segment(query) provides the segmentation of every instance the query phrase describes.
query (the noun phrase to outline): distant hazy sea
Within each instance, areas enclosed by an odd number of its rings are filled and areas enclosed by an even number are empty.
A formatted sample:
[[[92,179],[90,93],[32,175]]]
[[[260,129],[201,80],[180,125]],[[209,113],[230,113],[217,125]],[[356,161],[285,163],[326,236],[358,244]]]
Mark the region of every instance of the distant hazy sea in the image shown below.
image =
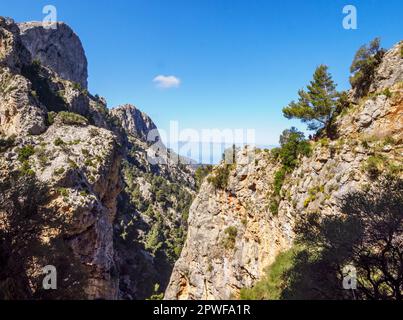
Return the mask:
[[[222,159],[223,154],[225,150],[232,147],[232,144],[208,142],[181,142],[178,144],[174,144],[166,143],[167,147],[171,149],[180,155],[189,158],[193,160],[198,164],[218,164]],[[255,147],[262,149],[271,149],[278,146],[272,145],[255,145]],[[244,144],[235,144],[238,149],[244,146]]]

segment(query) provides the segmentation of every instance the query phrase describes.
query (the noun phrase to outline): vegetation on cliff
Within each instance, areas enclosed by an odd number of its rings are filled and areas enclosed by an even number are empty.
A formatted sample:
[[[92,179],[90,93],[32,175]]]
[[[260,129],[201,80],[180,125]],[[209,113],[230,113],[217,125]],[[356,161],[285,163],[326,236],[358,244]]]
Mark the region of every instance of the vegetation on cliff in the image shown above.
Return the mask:
[[[401,236],[403,231],[403,180],[390,176],[384,176],[365,191],[358,191],[347,194],[341,201],[341,216],[323,216],[318,212],[312,212],[306,217],[300,217],[296,227],[297,240],[294,249],[279,255],[273,265],[268,268],[267,275],[252,288],[241,290],[241,299],[361,299],[379,300],[392,299],[401,300],[403,291],[403,276],[401,270],[403,262],[403,249]],[[348,266],[355,268],[357,285],[356,289],[346,290],[343,286],[343,277],[350,276]]]

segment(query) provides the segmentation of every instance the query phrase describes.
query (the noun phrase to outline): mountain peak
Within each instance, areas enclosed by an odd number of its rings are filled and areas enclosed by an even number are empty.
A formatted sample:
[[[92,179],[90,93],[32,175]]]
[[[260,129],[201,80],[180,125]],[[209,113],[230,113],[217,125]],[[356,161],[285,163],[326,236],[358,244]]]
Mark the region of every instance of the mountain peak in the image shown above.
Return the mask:
[[[111,114],[118,118],[123,128],[127,133],[135,136],[144,141],[146,141],[149,133],[153,130],[157,130],[157,127],[150,117],[146,114],[138,109],[133,105],[129,104],[125,104],[117,107],[111,110]]]
[[[39,60],[41,64],[51,69],[58,74],[61,78],[78,83],[85,90],[88,86],[87,80],[88,76],[87,65],[87,60],[83,46],[79,38],[69,26],[62,22],[56,22],[56,28],[45,28],[42,22],[32,21],[18,24],[22,42],[31,54],[33,60]]]

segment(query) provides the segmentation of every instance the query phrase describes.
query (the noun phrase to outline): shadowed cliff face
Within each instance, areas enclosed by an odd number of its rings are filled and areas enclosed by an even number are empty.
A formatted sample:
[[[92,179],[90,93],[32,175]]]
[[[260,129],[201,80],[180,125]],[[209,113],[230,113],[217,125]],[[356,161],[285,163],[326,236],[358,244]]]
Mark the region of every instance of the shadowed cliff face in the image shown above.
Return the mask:
[[[271,151],[255,150],[253,158],[247,160],[247,149],[237,152],[237,164],[231,167],[227,186],[224,190],[216,189],[207,177],[190,209],[188,235],[181,255],[175,266],[165,295],[165,299],[224,299],[239,298],[241,288],[250,288],[265,275],[264,269],[273,263],[278,254],[291,248],[295,237],[294,228],[296,219],[316,211],[322,216],[341,215],[340,200],[348,193],[364,189],[371,185],[377,170],[402,177],[403,109],[403,59],[401,55],[402,42],[387,52],[378,68],[368,96],[362,97],[340,115],[336,122],[339,138],[332,141],[325,139],[315,142],[311,141],[312,156],[299,158],[299,164],[286,179],[280,192],[281,199],[278,206],[278,213],[274,215],[270,210],[270,198],[276,173],[281,165]],[[211,173],[215,174],[226,165],[222,164]]]

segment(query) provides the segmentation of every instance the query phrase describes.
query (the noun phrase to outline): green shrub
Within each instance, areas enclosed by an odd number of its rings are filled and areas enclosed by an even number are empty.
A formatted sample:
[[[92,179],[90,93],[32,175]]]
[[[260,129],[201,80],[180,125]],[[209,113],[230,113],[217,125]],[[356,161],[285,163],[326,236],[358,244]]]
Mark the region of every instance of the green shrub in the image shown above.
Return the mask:
[[[82,87],[80,83],[78,83],[74,82],[73,85],[73,89],[79,91],[80,93],[84,95],[88,95],[88,90]]]
[[[84,149],[84,147],[81,151],[83,155],[83,156],[87,157],[91,154],[90,153],[88,149]]]
[[[28,160],[24,160],[21,167],[19,170],[21,175],[30,176],[34,176],[35,174],[34,170],[31,167]]]
[[[70,166],[70,168],[74,169],[78,169],[79,168],[76,162],[71,159],[68,159],[68,162]]]
[[[226,236],[223,240],[223,242],[224,248],[229,249],[233,249],[235,246],[236,238],[238,234],[238,231],[236,227],[233,226],[226,228],[224,232]]]
[[[214,166],[208,165],[205,166],[201,166],[196,169],[195,174],[196,188],[199,189],[200,189],[201,185],[206,177],[212,172]]]
[[[307,208],[311,202],[315,201],[316,199],[316,195],[312,194],[310,195],[305,199],[304,203],[304,207]]]
[[[384,95],[388,98],[391,98],[392,97],[392,93],[389,88],[387,88],[383,90],[382,93]]]
[[[154,289],[153,293],[149,299],[146,300],[163,300],[164,296],[164,293],[159,291],[162,291],[160,290],[160,286],[159,284],[155,284],[154,287]]]
[[[163,244],[162,239],[162,235],[160,234],[161,228],[161,223],[157,223],[152,226],[150,231],[147,235],[145,245],[145,249],[150,251],[154,254],[161,248]]]
[[[274,194],[276,195],[280,195],[283,184],[287,173],[287,169],[284,167],[283,167],[275,173],[274,180]]]
[[[293,128],[284,131],[280,137],[280,141],[281,147],[279,148],[272,149],[271,153],[274,158],[280,160],[283,166],[274,174],[273,191],[270,197],[269,207],[270,211],[273,215],[277,215],[280,201],[281,199],[281,190],[288,173],[292,172],[294,168],[298,165],[298,159],[300,155],[306,156],[310,156],[312,151],[309,142],[304,139],[304,134],[293,127]]]
[[[379,175],[382,171],[384,169],[385,161],[384,157],[375,155],[368,158],[364,166],[365,171],[372,177],[375,177]]]
[[[47,123],[50,127],[50,125],[54,124],[55,119],[57,115],[57,113],[52,111],[50,112],[48,112],[47,115]]]
[[[215,189],[219,189],[224,190],[228,187],[228,183],[231,170],[233,169],[233,165],[225,164],[222,166],[220,166],[216,168],[213,172],[208,178],[208,182],[212,183],[215,188]]]
[[[84,117],[78,114],[70,112],[62,111],[63,112],[59,112],[57,116],[61,121],[62,123],[66,125],[79,126],[84,126],[88,125],[88,120]]]
[[[91,167],[95,167],[95,166],[94,162],[90,159],[86,159],[84,163],[86,165],[84,166]]]
[[[36,155],[41,166],[44,167],[48,165],[49,161],[48,154],[47,156],[46,150],[44,146],[42,146],[36,149]]]
[[[241,289],[240,296],[240,300],[278,300],[282,298],[282,293],[284,288],[287,284],[284,275],[291,269],[294,264],[295,255],[300,249],[295,247],[290,250],[280,254],[277,256],[274,263],[266,269],[265,274],[262,280],[258,281],[252,288],[245,288]]]
[[[358,94],[362,96],[366,95],[374,78],[376,70],[380,63],[385,52],[380,46],[380,38],[376,38],[367,46],[365,45],[360,48],[357,52],[350,68],[351,75],[350,80],[351,86],[356,89]]]
[[[54,140],[54,145],[57,146],[61,146],[65,144],[65,142],[59,137]]]
[[[79,192],[79,195],[84,197],[88,195],[89,194],[87,190],[83,190]]]
[[[65,171],[65,169],[63,168],[58,168],[60,169],[56,169],[54,172],[55,175],[62,175]]]
[[[35,150],[33,146],[29,145],[27,146],[25,146],[20,149],[19,148],[18,155],[18,160],[21,162],[27,161],[31,156],[35,154]]]
[[[272,148],[270,152],[272,157],[275,159],[278,159],[280,155],[280,148]]]
[[[319,144],[323,147],[327,147],[329,146],[329,142],[330,142],[328,138],[323,138],[319,140]]]
[[[403,165],[402,164],[388,163],[387,166],[387,174],[391,175],[392,176],[398,177],[402,173],[403,169]]]
[[[59,195],[63,196],[64,197],[68,197],[69,195],[69,193],[68,189],[64,188],[59,188],[57,191]]]
[[[278,200],[274,197],[273,198],[272,197],[270,201],[269,208],[270,212],[274,215],[272,216],[277,216],[278,214],[279,204]]]
[[[389,136],[385,138],[383,142],[384,146],[389,145],[395,145],[396,143],[395,139],[393,137]]]

